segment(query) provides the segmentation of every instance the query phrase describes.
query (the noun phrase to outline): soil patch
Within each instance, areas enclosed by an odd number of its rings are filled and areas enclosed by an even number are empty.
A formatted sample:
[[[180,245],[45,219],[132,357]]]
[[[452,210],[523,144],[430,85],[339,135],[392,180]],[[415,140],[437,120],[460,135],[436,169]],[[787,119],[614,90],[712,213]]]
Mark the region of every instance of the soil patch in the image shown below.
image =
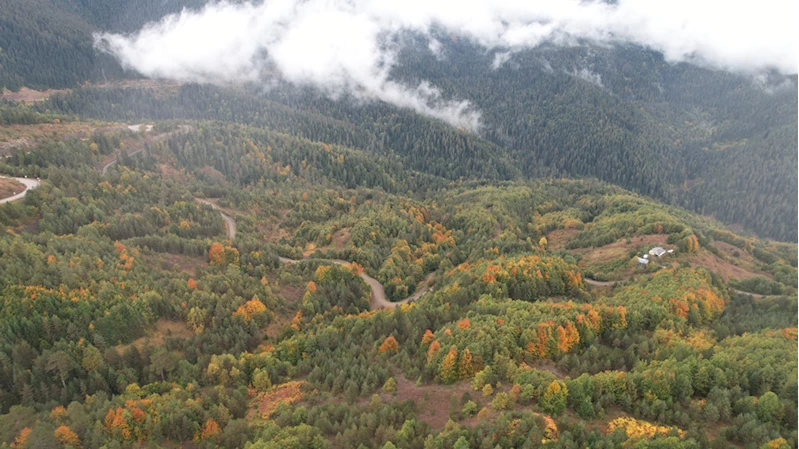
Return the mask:
[[[667,240],[668,236],[664,234],[651,234],[653,235],[636,236],[632,237],[629,244],[625,238],[611,244],[600,247],[574,250],[573,251],[583,255],[583,259],[587,264],[598,263],[603,263],[623,257],[626,258],[629,251],[642,246],[652,247],[665,245]]]
[[[39,143],[50,140],[62,140],[78,138],[85,139],[91,136],[94,131],[95,127],[88,123],[82,122],[72,122],[70,123],[44,123],[27,125],[19,124],[14,124],[0,127],[0,156],[7,156],[13,154],[15,150],[22,148],[29,148],[34,146]]]
[[[349,228],[342,228],[334,233],[332,236],[332,243],[333,247],[337,250],[342,250],[345,246],[350,240],[351,236]]]
[[[167,264],[169,268],[177,265],[178,269],[189,274],[196,274],[197,268],[202,267],[208,267],[208,262],[205,257],[199,256],[194,256],[170,254],[163,254],[161,257],[163,262]]]
[[[381,394],[381,399],[388,401],[393,399],[401,402],[411,399],[417,406],[417,418],[426,423],[436,430],[441,430],[449,420],[449,406],[451,397],[455,396],[459,401],[464,393],[469,392],[474,397],[481,394],[472,390],[469,382],[461,382],[451,385],[444,385],[434,384],[418,386],[413,382],[400,375],[397,379],[397,395]]]
[[[226,183],[226,178],[224,174],[223,174],[213,167],[207,166],[198,170],[198,172],[206,176],[210,181],[215,182],[222,184]]]
[[[555,363],[553,361],[545,359],[536,361],[535,363],[528,365],[532,368],[543,371],[546,371],[552,374],[559,379],[565,379],[568,375],[556,367]]]
[[[50,89],[43,91],[37,91],[23,86],[18,92],[14,92],[3,90],[0,95],[0,99],[12,101],[33,102],[43,101],[51,95],[55,93],[60,93],[69,92],[69,89],[57,90]]]
[[[580,232],[578,229],[558,229],[546,235],[548,246],[551,250],[558,250],[564,248],[569,241],[573,240],[576,235]]]
[[[174,321],[170,321],[164,318],[160,318],[156,323],[155,329],[146,336],[138,339],[127,345],[118,345],[115,348],[120,355],[129,347],[134,346],[141,351],[147,344],[151,347],[159,347],[164,345],[167,338],[185,339],[194,335],[184,322]]]
[[[188,183],[191,179],[191,177],[185,173],[185,172],[167,164],[159,164],[159,168],[163,176],[167,178],[175,180],[182,183]]]
[[[691,256],[689,263],[693,266],[699,266],[707,268],[717,274],[725,280],[735,279],[744,280],[759,276],[765,277],[769,279],[773,278],[772,274],[761,272],[757,272],[735,265],[720,258],[714,254],[704,249],[700,249],[698,253]]]
[[[7,198],[12,196],[25,190],[25,186],[21,183],[13,179],[7,178],[0,178],[0,199]]]

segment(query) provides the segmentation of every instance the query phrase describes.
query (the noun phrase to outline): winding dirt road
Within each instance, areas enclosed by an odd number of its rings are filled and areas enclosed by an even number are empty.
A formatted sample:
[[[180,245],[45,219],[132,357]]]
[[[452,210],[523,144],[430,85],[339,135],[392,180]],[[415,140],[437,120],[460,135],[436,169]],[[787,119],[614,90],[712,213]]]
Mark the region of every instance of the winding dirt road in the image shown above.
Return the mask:
[[[127,154],[128,157],[133,156],[143,151],[146,143],[153,143],[162,141],[178,133],[183,133],[191,131],[193,128],[189,125],[180,125],[174,130],[153,136],[149,136],[149,133],[154,129],[152,125],[139,124],[135,125],[121,126],[135,132],[146,132],[145,137],[146,138],[136,143],[139,148],[132,152]],[[108,160],[99,167],[102,174],[105,175],[110,167],[117,163],[116,155],[114,155],[114,160]]]
[[[28,191],[37,187],[40,185],[40,180],[33,178],[20,178],[16,177],[0,176],[0,178],[13,179],[21,183],[25,186],[25,189],[21,192],[6,198],[0,200],[0,204],[8,203],[22,199],[26,195]]]
[[[584,278],[583,280],[586,284],[599,287],[612,287],[624,281],[597,281],[592,279]],[[748,295],[755,299],[759,299],[771,297],[779,297],[782,295],[766,295],[747,292],[735,289],[728,287],[728,291],[735,294]]]
[[[583,280],[586,284],[599,287],[613,287],[613,286],[622,281],[598,281],[591,279],[587,278],[583,278]]]
[[[421,288],[417,290],[414,294],[400,301],[394,302],[388,300],[386,296],[384,288],[380,282],[363,272],[360,276],[371,288],[372,296],[371,294],[370,310],[385,309],[392,309],[400,305],[405,304],[417,300],[429,290],[429,285],[435,273],[430,273],[425,279]],[[308,259],[301,260],[279,257],[280,262],[286,264],[296,264]],[[319,259],[338,265],[348,265],[350,262],[338,259],[328,260],[330,259]]]
[[[219,209],[217,205],[206,199],[194,198],[200,203],[208,205],[219,212],[225,222],[228,236],[230,240],[234,240],[237,232],[236,223],[234,219],[223,212]]]
[[[117,159],[110,161],[103,165],[101,169],[101,173],[104,175],[107,174],[107,170],[112,166],[117,163]],[[139,153],[144,149],[142,148],[128,154],[129,157],[135,155]]]

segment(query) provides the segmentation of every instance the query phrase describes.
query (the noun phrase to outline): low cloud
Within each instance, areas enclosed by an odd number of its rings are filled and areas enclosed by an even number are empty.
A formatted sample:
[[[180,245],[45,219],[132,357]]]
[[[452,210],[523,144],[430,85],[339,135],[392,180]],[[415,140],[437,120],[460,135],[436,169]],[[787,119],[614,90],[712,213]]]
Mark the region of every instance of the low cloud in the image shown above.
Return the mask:
[[[772,69],[784,74],[797,74],[797,42],[793,22],[798,13],[795,1],[763,0],[754,3],[713,0],[619,0],[612,4],[597,1],[565,0],[268,0],[262,3],[213,3],[200,10],[168,16],[131,35],[96,34],[97,47],[117,57],[123,65],[150,77],[219,84],[258,81],[276,75],[290,83],[314,86],[333,96],[346,92],[363,99],[378,99],[473,130],[479,128],[479,115],[466,100],[444,98],[439,90],[424,82],[412,87],[392,81],[389,73],[396,66],[398,49],[391,38],[407,30],[430,36],[433,28],[467,38],[489,49],[517,51],[547,43],[573,46],[585,41],[602,44],[635,43],[660,51],[669,62],[684,61],[718,69],[753,74]],[[431,39],[430,49],[440,57],[441,46]],[[497,67],[505,61],[495,60]]]
[[[576,68],[571,74],[571,75],[582,79],[588,82],[596,85],[600,87],[604,88],[604,85],[602,84],[601,75],[593,72],[585,68],[583,68],[577,72]]]

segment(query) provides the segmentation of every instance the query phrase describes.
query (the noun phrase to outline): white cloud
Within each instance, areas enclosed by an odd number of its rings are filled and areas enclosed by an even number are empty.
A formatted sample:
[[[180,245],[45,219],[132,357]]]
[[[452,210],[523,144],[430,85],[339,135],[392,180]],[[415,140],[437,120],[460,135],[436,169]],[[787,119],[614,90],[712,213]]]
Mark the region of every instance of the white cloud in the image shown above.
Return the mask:
[[[571,74],[571,75],[582,79],[588,82],[596,85],[600,87],[604,88],[604,85],[602,84],[601,75],[597,73],[591,71],[586,68],[583,68],[577,72],[576,68]]]
[[[148,25],[134,35],[98,34],[97,46],[115,55],[123,64],[147,76],[197,82],[221,83],[256,81],[275,72],[288,82],[316,86],[333,96],[347,91],[361,98],[382,100],[462,126],[476,129],[480,117],[465,101],[444,99],[439,91],[425,83],[409,87],[390,81],[389,72],[396,64],[396,49],[389,38],[405,30],[429,35],[434,28],[469,38],[487,48],[516,51],[546,42],[570,46],[584,40],[599,44],[634,43],[662,52],[668,61],[686,61],[714,68],[753,74],[772,69],[785,74],[797,74],[797,42],[793,23],[798,14],[795,0],[762,0],[755,2],[712,0],[618,0],[615,4],[578,0],[267,0],[262,3],[214,3],[199,11],[185,11]],[[440,55],[440,44],[430,38],[429,50]]]
[[[505,52],[499,52],[495,54],[491,66],[492,69],[496,70],[503,66],[507,62],[511,59],[512,53],[510,50]]]

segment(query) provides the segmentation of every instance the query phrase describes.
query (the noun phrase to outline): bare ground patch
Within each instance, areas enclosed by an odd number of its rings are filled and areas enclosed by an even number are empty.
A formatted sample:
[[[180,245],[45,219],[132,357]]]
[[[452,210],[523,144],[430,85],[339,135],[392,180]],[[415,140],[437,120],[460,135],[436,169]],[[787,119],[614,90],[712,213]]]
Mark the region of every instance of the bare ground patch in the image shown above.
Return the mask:
[[[175,180],[182,183],[186,183],[191,180],[191,176],[187,174],[182,170],[180,170],[170,165],[166,164],[159,164],[159,168],[163,177]]]
[[[18,92],[12,92],[4,89],[0,95],[0,99],[12,101],[33,102],[43,101],[53,94],[60,93],[69,92],[69,89],[57,90],[50,89],[43,91],[37,91],[23,86]]]
[[[464,393],[469,392],[474,396],[480,394],[471,390],[470,382],[461,382],[451,385],[445,385],[435,384],[416,386],[416,384],[402,376],[397,376],[397,395],[382,394],[380,399],[401,401],[412,400],[417,406],[417,419],[425,422],[436,430],[441,430],[449,420],[449,408],[450,400],[454,396],[459,400]]]
[[[121,354],[130,347],[134,346],[141,351],[147,344],[151,347],[159,347],[164,345],[167,338],[185,339],[194,335],[184,322],[178,321],[170,321],[162,317],[156,322],[155,329],[151,331],[148,335],[135,340],[131,344],[119,345],[114,348]]]
[[[651,234],[653,235],[633,236],[630,240],[629,244],[626,239],[621,239],[611,244],[599,247],[575,250],[573,251],[582,254],[584,261],[589,264],[596,263],[605,263],[622,257],[626,257],[628,252],[633,249],[643,246],[649,247],[666,245],[668,235],[662,234]]]
[[[689,262],[692,266],[699,266],[707,268],[717,274],[725,280],[734,279],[744,280],[758,276],[762,276],[770,279],[774,278],[771,274],[763,272],[759,272],[734,265],[720,258],[714,254],[704,249],[700,249],[695,255],[691,255]]]
[[[573,240],[576,235],[580,232],[578,229],[558,229],[551,232],[546,236],[549,249],[558,250],[564,248],[569,241]]]
[[[32,147],[39,143],[50,140],[60,140],[78,138],[84,139],[90,137],[96,128],[91,124],[83,122],[71,122],[64,123],[14,124],[0,127],[0,156],[6,156],[12,154],[16,149]]]
[[[178,270],[186,273],[192,275],[196,274],[198,268],[208,266],[208,262],[205,257],[173,254],[165,253],[159,253],[155,255],[145,255],[145,258],[160,264],[166,269],[171,269],[176,266]]]
[[[223,174],[213,167],[209,166],[205,166],[197,171],[204,175],[210,180],[214,182],[222,183],[226,183],[226,178],[224,174]]]
[[[351,236],[349,228],[342,228],[334,233],[332,236],[332,245],[336,250],[340,250],[344,248],[347,243],[351,240]]]
[[[7,178],[0,178],[0,199],[7,198],[21,192],[25,189],[25,186],[21,183],[13,179]]]
[[[568,375],[556,367],[555,363],[553,361],[546,359],[541,359],[529,365],[532,368],[537,369],[542,371],[546,371],[552,374],[559,379],[565,379]]]

